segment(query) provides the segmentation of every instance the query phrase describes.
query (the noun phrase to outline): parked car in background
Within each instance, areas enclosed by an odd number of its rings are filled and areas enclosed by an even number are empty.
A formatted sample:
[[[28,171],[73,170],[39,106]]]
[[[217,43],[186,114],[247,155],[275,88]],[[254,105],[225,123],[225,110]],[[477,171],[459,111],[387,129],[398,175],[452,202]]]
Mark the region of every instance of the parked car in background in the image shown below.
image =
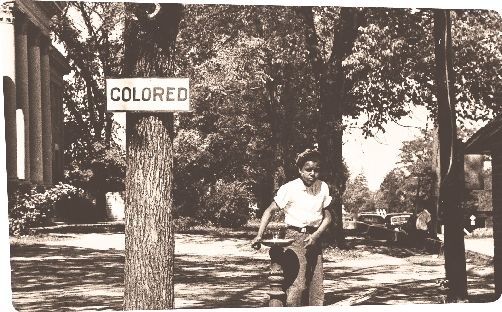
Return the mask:
[[[352,215],[344,215],[343,217],[342,215],[343,229],[356,229],[356,224]]]
[[[381,226],[384,227],[385,225],[385,219],[382,215],[375,213],[362,213],[358,215],[357,221],[365,223],[371,225]]]
[[[400,230],[402,225],[405,224],[412,215],[412,213],[390,213],[386,215],[385,220],[385,226],[390,229],[396,230]]]

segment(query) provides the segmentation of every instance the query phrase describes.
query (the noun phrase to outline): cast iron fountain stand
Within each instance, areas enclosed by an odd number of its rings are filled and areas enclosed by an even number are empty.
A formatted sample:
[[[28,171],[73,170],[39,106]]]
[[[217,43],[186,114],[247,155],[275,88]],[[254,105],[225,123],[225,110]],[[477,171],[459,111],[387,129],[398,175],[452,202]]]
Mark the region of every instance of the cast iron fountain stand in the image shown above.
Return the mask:
[[[271,307],[281,307],[286,306],[286,294],[282,289],[284,278],[283,273],[282,264],[284,260],[284,252],[283,248],[288,246],[294,241],[287,239],[272,239],[262,241],[263,245],[270,247],[269,253],[271,260],[270,270],[270,274],[268,278],[270,283],[270,290],[269,294],[270,298],[269,305]]]

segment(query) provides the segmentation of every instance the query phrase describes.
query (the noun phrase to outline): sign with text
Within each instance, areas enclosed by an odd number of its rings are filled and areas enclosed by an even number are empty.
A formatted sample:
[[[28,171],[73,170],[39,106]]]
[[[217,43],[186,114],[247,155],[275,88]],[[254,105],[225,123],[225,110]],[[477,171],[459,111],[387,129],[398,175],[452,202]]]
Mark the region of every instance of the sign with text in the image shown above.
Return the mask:
[[[106,102],[108,111],[146,111],[165,112],[190,111],[189,86],[189,78],[108,78],[106,81]]]

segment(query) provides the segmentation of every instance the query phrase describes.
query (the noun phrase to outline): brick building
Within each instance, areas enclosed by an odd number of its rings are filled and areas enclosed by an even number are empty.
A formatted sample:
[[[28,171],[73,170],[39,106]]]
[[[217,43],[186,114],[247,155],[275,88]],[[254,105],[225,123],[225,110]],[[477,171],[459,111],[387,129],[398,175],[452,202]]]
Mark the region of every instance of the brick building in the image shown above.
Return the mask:
[[[502,293],[502,113],[487,124],[487,125],[476,132],[465,144],[465,154],[480,154],[491,155],[492,161],[492,199],[493,209],[492,213],[493,227],[494,251],[494,264],[495,286],[495,292],[500,296]]]
[[[0,7],[0,35],[2,39],[1,55],[4,96],[3,100],[5,123],[5,140],[7,180],[8,185],[25,184],[47,186],[60,182],[63,177],[63,153],[64,149],[63,120],[63,76],[70,72],[70,68],[66,60],[51,42],[49,25],[51,17],[61,13],[65,3],[60,1],[45,1],[17,0],[2,3]]]

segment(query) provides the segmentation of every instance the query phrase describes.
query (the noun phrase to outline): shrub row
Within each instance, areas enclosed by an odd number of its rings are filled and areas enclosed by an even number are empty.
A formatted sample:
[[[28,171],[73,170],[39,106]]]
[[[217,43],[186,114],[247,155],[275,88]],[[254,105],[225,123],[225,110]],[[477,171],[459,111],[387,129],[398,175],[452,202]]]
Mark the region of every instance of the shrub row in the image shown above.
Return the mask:
[[[25,187],[21,186],[9,192],[8,204],[9,226],[9,235],[24,235],[32,233],[32,228],[47,225],[51,223],[52,219],[56,216],[55,212],[57,203],[65,200],[69,200],[73,198],[81,198],[84,194],[83,190],[60,182],[59,184],[47,189],[41,189],[35,186],[29,189]]]
[[[493,237],[493,228],[476,228],[470,235],[470,237],[475,238],[488,238]]]

